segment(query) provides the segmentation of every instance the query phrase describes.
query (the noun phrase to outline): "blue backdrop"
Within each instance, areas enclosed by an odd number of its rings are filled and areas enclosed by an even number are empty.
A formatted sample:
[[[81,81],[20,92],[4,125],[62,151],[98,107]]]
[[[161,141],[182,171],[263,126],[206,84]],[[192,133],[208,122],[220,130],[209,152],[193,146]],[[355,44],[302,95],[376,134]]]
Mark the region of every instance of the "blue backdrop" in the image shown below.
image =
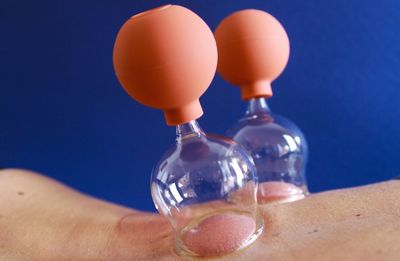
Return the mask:
[[[174,141],[174,129],[165,125],[162,113],[143,107],[129,97],[118,84],[112,68],[112,50],[115,37],[120,27],[131,15],[170,2],[125,0],[111,1],[31,1],[3,0],[0,5],[0,165],[7,167],[22,167],[42,172],[84,192],[109,200],[140,209],[153,210],[149,186],[151,169],[163,153]],[[171,1],[194,10],[214,29],[225,16],[239,9],[256,8],[268,11],[280,20],[290,36],[292,52],[287,69],[273,85],[275,95],[270,103],[274,112],[288,117],[298,124],[308,139],[310,154],[307,174],[310,188],[312,192],[382,181],[400,173],[400,160],[398,151],[400,147],[400,0],[375,1],[357,0],[315,0],[301,1],[283,0],[255,1],[202,0],[198,1]],[[205,112],[199,123],[207,132],[222,133],[244,113],[245,103],[240,101],[240,92],[216,76],[211,87],[201,99]]]

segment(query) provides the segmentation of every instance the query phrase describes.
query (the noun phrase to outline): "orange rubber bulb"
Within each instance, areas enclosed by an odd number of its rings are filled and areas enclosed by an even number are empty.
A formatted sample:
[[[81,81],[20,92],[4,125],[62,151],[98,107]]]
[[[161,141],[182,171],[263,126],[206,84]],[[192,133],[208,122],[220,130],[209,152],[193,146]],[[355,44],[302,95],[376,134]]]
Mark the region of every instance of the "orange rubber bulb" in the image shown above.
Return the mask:
[[[272,97],[271,82],[279,76],[287,65],[290,49],[288,37],[282,25],[272,16],[264,11],[249,9],[236,12],[225,18],[216,29],[215,36],[218,48],[219,57],[217,70],[225,80],[241,88],[242,98],[246,100],[259,97]]]
[[[188,9],[177,5],[167,5],[144,12],[132,17],[123,25],[118,34],[114,46],[113,59],[115,71],[118,79],[129,95],[139,102],[150,107],[163,110],[168,125],[177,125],[195,120],[203,114],[202,108],[199,102],[199,98],[209,86],[215,74],[217,63],[217,49],[213,33],[200,17]]]

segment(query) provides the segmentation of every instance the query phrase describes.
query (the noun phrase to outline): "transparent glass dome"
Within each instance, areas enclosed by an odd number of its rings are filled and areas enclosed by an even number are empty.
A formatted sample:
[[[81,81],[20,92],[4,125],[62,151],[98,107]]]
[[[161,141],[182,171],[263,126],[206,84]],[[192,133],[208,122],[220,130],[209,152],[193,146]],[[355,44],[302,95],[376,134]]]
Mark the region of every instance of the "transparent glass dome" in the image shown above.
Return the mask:
[[[233,139],[244,146],[250,152],[256,166],[259,185],[258,197],[260,203],[268,203],[274,201],[291,201],[303,198],[308,192],[305,174],[305,168],[307,160],[308,149],[305,137],[297,126],[287,119],[281,116],[276,115],[271,112],[266,102],[265,98],[254,98],[249,101],[248,108],[244,117],[231,129],[227,132],[227,136]]]
[[[177,126],[177,137],[176,144],[161,159],[153,172],[151,185],[152,197],[159,212],[168,218],[176,234],[176,249],[178,253],[195,257],[202,256],[213,256],[222,255],[245,247],[255,240],[262,231],[263,223],[257,209],[257,180],[255,174],[255,168],[251,158],[243,147],[230,139],[205,134],[195,120],[185,124]]]

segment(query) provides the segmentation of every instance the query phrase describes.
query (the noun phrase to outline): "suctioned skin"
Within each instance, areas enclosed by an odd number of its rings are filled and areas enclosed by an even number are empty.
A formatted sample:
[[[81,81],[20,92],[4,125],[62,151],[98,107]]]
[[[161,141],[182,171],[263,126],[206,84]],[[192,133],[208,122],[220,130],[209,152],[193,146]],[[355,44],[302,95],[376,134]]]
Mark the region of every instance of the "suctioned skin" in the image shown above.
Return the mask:
[[[32,172],[11,169],[0,171],[0,260],[161,260],[165,261],[186,260],[176,256],[173,251],[173,240],[168,222],[159,215],[136,211],[92,198],[72,190],[57,182]],[[333,260],[400,260],[400,181],[390,181],[362,187],[315,194],[302,200],[284,204],[261,206],[265,222],[265,231],[253,245],[243,251],[212,260]]]
[[[184,242],[189,249],[198,255],[204,257],[221,256],[229,253],[242,247],[255,231],[256,227],[256,221],[250,216],[233,213],[222,213],[208,217],[201,221],[198,225],[187,232],[183,237]]]
[[[285,182],[277,181],[270,181],[268,182],[263,182],[259,184],[258,189],[257,197],[260,204],[265,204],[273,202],[279,202],[281,203],[286,202],[290,202],[301,199],[305,198],[304,192],[301,188],[293,184]]]

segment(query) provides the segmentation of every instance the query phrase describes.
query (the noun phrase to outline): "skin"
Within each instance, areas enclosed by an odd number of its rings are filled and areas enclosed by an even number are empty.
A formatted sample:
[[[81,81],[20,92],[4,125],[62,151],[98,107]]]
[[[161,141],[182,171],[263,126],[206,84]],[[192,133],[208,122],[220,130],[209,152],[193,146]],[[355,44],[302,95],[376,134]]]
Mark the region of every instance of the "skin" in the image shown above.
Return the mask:
[[[99,200],[77,192],[53,180],[32,172],[14,169],[0,170],[0,260],[161,260],[166,261],[185,260],[176,256],[173,251],[173,240],[167,220],[156,214],[141,212]],[[271,204],[260,207],[265,221],[265,231],[253,245],[244,250],[215,260],[332,260],[400,260],[400,181],[389,181],[367,186],[320,193],[299,201],[283,204]]]

